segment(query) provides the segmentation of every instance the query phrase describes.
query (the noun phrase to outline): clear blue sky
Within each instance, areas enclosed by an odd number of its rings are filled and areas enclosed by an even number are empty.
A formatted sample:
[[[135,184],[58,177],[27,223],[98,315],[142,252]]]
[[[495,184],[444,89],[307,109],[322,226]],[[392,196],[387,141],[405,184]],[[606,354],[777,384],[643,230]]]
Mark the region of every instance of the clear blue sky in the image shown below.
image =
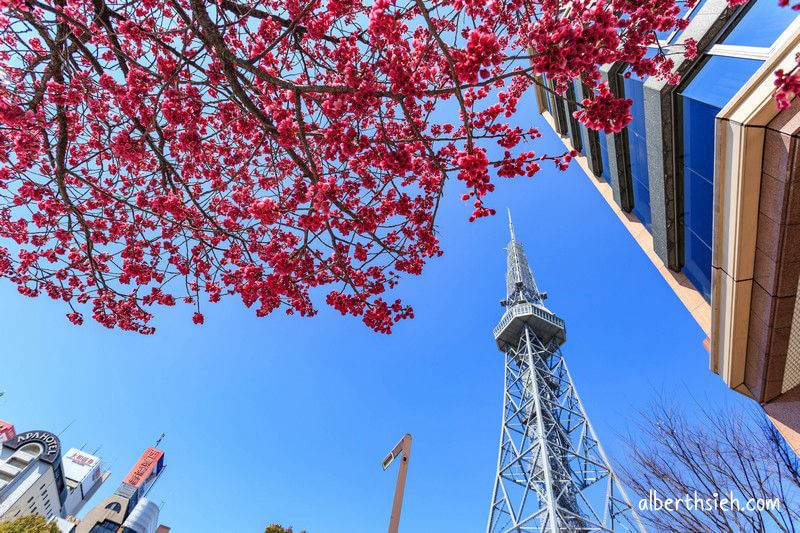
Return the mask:
[[[192,325],[190,308],[161,309],[154,337],[105,330],[91,322],[79,328],[67,323],[64,307],[45,299],[22,298],[10,284],[0,284],[0,336],[4,341],[0,372],[0,418],[14,423],[19,431],[42,429],[58,432],[74,420],[62,436],[62,447],[97,448],[113,472],[90,505],[110,495],[145,448],[164,432],[167,470],[149,496],[156,502],[166,501],[160,520],[178,532],[259,532],[272,521],[317,533],[374,533],[386,530],[397,468],[382,472],[379,461],[407,431],[414,437],[401,527],[402,532],[484,531],[497,459],[501,409],[502,359],[490,333],[501,315],[508,233],[504,214],[469,224],[470,209],[457,199],[464,192],[460,183],[451,182],[439,219],[445,255],[429,264],[421,277],[404,280],[397,293],[416,308],[416,319],[401,323],[390,337],[372,333],[360,321],[323,308],[318,318],[306,319],[278,314],[260,319],[234,300],[204,307],[205,326]],[[566,320],[568,340],[563,349],[586,410],[608,454],[622,461],[620,442],[636,415],[659,392],[692,409],[695,402],[748,404],[709,371],[702,331],[577,166],[562,174],[547,164],[535,179],[502,180],[488,202],[500,212],[512,208],[517,238],[523,242],[540,289],[549,292],[548,307]],[[521,119],[533,120],[545,135],[535,145],[538,152],[559,153],[564,147],[527,102],[519,105]]]

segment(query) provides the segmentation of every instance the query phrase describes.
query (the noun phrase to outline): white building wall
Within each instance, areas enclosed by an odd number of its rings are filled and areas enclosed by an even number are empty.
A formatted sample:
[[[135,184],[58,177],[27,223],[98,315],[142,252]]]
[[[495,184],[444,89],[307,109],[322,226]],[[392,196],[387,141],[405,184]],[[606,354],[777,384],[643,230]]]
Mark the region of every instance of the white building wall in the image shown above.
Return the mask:
[[[52,466],[38,459],[38,454],[26,452],[27,445],[15,451],[5,448],[0,449],[0,521],[12,520],[21,516],[32,514],[38,514],[49,518],[53,518],[61,515],[61,505]]]
[[[124,522],[122,527],[127,527],[132,529],[137,533],[155,533],[158,525],[159,508],[157,504],[145,498],[142,498]]]
[[[19,475],[19,479],[15,479],[13,486],[7,487],[11,489],[0,502],[0,521],[5,521],[32,514],[38,514],[49,518],[53,518],[60,515],[61,507],[53,473],[51,466],[43,463],[38,462]]]

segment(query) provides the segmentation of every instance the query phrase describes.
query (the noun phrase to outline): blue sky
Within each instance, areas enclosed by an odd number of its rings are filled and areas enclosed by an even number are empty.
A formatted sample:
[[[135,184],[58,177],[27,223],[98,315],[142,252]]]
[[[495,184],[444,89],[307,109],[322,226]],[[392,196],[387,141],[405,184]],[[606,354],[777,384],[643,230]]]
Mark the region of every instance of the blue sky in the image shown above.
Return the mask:
[[[502,215],[467,223],[471,209],[457,198],[464,192],[460,183],[451,182],[439,219],[445,255],[429,264],[421,277],[406,279],[396,293],[415,307],[416,319],[401,323],[390,337],[370,332],[360,321],[323,308],[319,316],[309,319],[278,314],[260,319],[233,299],[204,307],[205,326],[192,325],[190,307],[160,310],[154,337],[110,331],[91,323],[75,328],[64,317],[65,309],[50,300],[24,298],[9,284],[0,284],[0,331],[4,351],[0,368],[0,419],[15,423],[17,430],[43,429],[62,433],[62,446],[99,450],[113,472],[89,506],[112,493],[141,453],[164,431],[167,469],[149,497],[165,504],[160,520],[180,532],[256,532],[272,521],[314,533],[373,533],[387,528],[397,467],[383,473],[379,462],[406,431],[414,436],[401,528],[405,532],[485,530],[497,457],[502,397],[502,359],[490,332],[501,316],[508,234],[505,207],[512,209],[517,237],[524,245],[539,288],[549,293],[548,307],[567,321],[567,342],[562,348],[581,398],[602,444],[613,460],[622,461],[620,441],[642,409],[659,393],[692,410],[696,403],[742,405],[750,403],[710,372],[701,330],[578,167],[560,173],[547,164],[535,179],[502,180],[487,202]],[[559,153],[564,147],[534,110],[520,103],[520,117],[533,121],[545,134],[535,145],[538,152]]]

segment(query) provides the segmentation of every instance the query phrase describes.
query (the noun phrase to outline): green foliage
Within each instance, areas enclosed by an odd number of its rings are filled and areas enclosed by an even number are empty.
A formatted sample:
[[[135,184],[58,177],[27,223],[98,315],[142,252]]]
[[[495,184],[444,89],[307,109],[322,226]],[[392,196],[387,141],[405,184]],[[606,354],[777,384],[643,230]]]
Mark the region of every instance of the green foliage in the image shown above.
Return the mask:
[[[47,522],[45,518],[39,515],[28,515],[9,522],[0,523],[0,533],[59,533],[58,527],[52,522]]]
[[[283,526],[276,524],[272,524],[265,529],[265,533],[293,533],[292,527],[284,528]],[[306,531],[304,530],[298,533],[306,533]]]

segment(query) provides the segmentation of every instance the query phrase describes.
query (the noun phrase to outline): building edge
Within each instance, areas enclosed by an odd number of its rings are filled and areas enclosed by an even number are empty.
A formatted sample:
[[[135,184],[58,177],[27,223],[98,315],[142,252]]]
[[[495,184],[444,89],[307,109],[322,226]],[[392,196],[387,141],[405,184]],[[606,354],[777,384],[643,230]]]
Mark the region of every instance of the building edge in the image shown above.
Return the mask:
[[[625,134],[606,135],[611,179],[603,179],[590,146],[574,159],[707,336],[704,344],[709,352],[709,369],[720,375],[728,387],[756,400],[796,452],[800,451],[800,306],[795,305],[800,270],[800,105],[796,99],[790,109],[778,112],[773,95],[775,69],[791,70],[800,47],[800,17],[791,24],[770,49],[765,61],[718,114],[715,120],[714,192],[711,290],[710,303],[680,269],[679,230],[682,198],[676,184],[675,124],[674,98],[677,88],[668,88],[650,78],[644,84],[648,145],[647,164],[651,178],[650,196],[653,219],[652,234],[630,209],[624,192],[630,174],[624,160]],[[692,37],[700,41],[699,51],[715,44],[727,28],[738,21],[737,11],[720,6],[718,1],[708,0],[690,23],[683,38]],[[567,149],[580,151],[549,111],[545,96],[536,94],[540,114],[558,134]],[[604,65],[600,74],[609,82],[616,80],[619,65]],[[690,61],[678,60],[678,69],[690,73],[700,58]],[[647,116],[656,112],[660,121]],[[610,84],[618,95],[621,88]],[[544,92],[537,83],[537,93]]]

